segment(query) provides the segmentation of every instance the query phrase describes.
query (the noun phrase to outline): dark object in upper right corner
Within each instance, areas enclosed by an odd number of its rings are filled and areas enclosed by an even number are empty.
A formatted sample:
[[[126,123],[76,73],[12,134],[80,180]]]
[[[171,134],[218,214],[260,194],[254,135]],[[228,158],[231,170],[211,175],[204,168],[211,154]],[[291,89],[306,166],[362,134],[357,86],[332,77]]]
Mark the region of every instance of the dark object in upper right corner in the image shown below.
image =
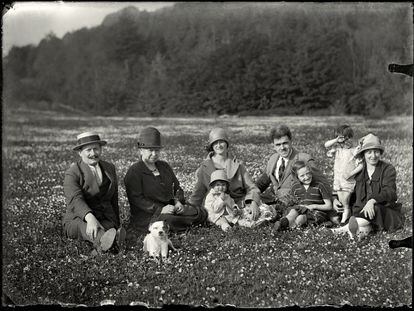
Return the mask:
[[[389,64],[388,69],[388,71],[392,73],[397,72],[395,73],[400,73],[413,77],[413,74],[414,64],[405,65],[401,65],[392,63],[393,64]]]

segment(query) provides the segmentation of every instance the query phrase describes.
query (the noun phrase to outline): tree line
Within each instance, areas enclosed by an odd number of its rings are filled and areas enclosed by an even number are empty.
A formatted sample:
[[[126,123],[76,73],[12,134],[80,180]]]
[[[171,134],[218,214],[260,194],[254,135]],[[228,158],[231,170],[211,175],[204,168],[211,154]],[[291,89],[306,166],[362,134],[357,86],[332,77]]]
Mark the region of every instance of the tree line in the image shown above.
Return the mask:
[[[3,58],[3,100],[9,103],[38,102],[61,103],[77,109],[101,114],[178,115],[257,114],[350,114],[375,115],[411,113],[412,81],[403,75],[388,73],[388,63],[412,63],[412,12],[407,4],[352,4],[325,4],[225,3],[182,3],[150,13],[131,6],[106,17],[101,25],[68,33],[60,39],[51,32],[36,46],[12,47],[7,56]]]

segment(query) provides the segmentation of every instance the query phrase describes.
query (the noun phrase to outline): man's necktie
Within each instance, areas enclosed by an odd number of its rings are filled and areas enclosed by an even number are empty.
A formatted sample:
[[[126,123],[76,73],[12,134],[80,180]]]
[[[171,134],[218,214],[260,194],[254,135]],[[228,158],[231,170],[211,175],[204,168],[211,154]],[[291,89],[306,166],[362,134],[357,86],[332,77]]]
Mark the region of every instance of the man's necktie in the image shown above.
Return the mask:
[[[282,157],[280,168],[279,166],[278,177],[279,183],[282,180],[285,169],[285,161]]]
[[[102,181],[99,175],[98,170],[98,164],[94,166],[93,172],[95,176],[97,182],[99,186],[101,185]]]

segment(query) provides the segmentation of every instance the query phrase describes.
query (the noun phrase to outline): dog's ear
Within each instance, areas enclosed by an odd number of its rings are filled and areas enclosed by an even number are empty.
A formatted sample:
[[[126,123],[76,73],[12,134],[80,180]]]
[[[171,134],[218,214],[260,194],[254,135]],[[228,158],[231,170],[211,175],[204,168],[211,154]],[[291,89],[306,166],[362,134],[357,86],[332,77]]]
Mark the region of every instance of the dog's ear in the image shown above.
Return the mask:
[[[168,223],[164,221],[164,228],[165,232],[167,232],[168,233],[170,229],[170,227]]]
[[[150,231],[151,232],[153,224],[154,224],[154,222],[150,222],[148,227],[148,231]]]

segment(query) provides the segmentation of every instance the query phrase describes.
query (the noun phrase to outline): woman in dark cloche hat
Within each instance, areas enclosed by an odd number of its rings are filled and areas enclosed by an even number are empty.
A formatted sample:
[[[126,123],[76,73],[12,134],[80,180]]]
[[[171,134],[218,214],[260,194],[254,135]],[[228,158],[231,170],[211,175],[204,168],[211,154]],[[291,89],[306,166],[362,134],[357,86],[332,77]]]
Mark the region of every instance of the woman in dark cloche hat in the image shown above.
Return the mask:
[[[207,213],[203,210],[186,204],[184,193],[177,178],[169,164],[166,161],[160,160],[160,151],[163,147],[161,141],[161,134],[155,127],[146,127],[139,133],[138,142],[140,157],[139,161],[133,164],[128,170],[124,180],[128,199],[130,205],[131,213],[130,227],[139,231],[147,231],[150,222],[161,220],[166,221],[170,226],[171,230],[176,231],[186,230],[188,227],[202,223],[207,219]]]

